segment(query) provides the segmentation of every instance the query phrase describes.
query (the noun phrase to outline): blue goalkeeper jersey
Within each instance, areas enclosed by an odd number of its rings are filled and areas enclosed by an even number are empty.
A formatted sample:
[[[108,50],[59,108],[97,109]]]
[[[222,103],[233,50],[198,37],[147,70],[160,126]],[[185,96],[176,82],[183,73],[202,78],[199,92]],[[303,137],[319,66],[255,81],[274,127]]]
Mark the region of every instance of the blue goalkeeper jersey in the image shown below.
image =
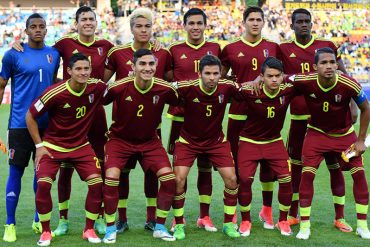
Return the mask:
[[[27,128],[25,118],[27,112],[31,104],[37,97],[41,95],[44,90],[53,83],[54,76],[57,72],[59,67],[60,57],[58,52],[54,47],[44,46],[43,48],[37,49],[32,48],[25,44],[24,47],[24,52],[19,52],[13,49],[8,50],[4,55],[2,61],[2,65],[0,75],[5,80],[11,79],[11,105],[8,129]],[[48,119],[46,114],[38,119],[39,128],[46,128]]]

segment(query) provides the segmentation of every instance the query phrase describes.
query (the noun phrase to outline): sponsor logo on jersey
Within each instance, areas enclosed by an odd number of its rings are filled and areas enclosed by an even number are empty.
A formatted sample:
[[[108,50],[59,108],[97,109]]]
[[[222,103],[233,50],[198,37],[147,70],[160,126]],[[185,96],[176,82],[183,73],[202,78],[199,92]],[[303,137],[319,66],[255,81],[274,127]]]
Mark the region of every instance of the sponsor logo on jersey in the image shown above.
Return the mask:
[[[74,53],[78,53],[80,52],[76,49],[71,53],[76,54]]]
[[[237,57],[244,57],[245,55],[241,52],[240,52]]]
[[[341,102],[342,95],[338,94],[336,94],[335,97],[335,102],[339,103],[340,102]]]
[[[94,94],[90,94],[89,97],[89,102],[92,103],[94,102]]]
[[[129,59],[126,63],[126,65],[132,65],[131,59],[130,61]]]
[[[224,95],[222,94],[221,93],[218,97],[218,99],[220,104],[224,102]]]
[[[269,52],[268,49],[264,49],[263,52],[265,58],[267,58],[269,56]]]
[[[259,99],[256,99],[255,102],[256,103],[260,104],[261,103],[263,102]]]
[[[195,98],[194,97],[193,102],[198,103],[200,102],[198,98]]]
[[[294,58],[297,56],[293,53],[291,53],[289,57]]]
[[[65,108],[70,108],[71,106],[67,103],[62,107]]]
[[[53,60],[53,58],[51,54],[47,54],[47,56],[46,54],[47,60],[49,64],[52,64]]]
[[[128,98],[127,96],[125,100],[128,101],[132,101],[132,100],[131,96],[128,96]]]
[[[157,104],[159,102],[159,98],[161,98],[157,95],[153,96],[153,104]]]
[[[181,54],[183,55],[179,58],[182,59],[186,59],[188,57],[184,54]]]
[[[98,47],[97,49],[98,51],[98,53],[101,57],[103,54],[103,48],[102,47]]]
[[[313,98],[317,98],[315,94],[313,93],[312,92],[309,96]]]

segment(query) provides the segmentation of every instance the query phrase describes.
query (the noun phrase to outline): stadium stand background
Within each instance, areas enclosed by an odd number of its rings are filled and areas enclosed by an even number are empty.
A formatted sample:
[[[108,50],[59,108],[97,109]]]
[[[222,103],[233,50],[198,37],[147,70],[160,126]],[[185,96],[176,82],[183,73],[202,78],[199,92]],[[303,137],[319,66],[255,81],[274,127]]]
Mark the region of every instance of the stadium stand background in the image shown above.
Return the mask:
[[[40,13],[47,19],[48,29],[46,44],[51,45],[65,34],[75,32],[74,25],[74,15],[76,8],[82,5],[88,5],[96,8],[98,15],[98,23],[97,35],[110,40],[116,44],[122,44],[128,42],[132,39],[127,16],[138,6],[145,6],[151,8],[155,16],[155,22],[153,28],[153,35],[167,47],[172,42],[186,39],[182,23],[182,14],[192,7],[198,7],[204,9],[208,17],[208,27],[205,33],[209,39],[218,41],[223,45],[243,34],[242,14],[246,4],[240,1],[222,0],[201,1],[153,0],[143,0],[139,1],[131,0],[95,0],[90,1],[82,0],[70,0],[6,1],[0,0],[0,59],[14,40],[25,41],[24,24],[27,17],[34,12]],[[313,15],[313,31],[314,35],[332,40],[341,46],[340,51],[348,72],[360,82],[364,84],[365,89],[370,96],[370,86],[366,85],[370,80],[370,12],[369,14],[370,4],[361,4],[347,5],[358,9],[348,9],[339,7],[323,9],[334,5],[314,5],[300,1],[296,3],[286,3],[286,1],[245,1],[249,3],[266,2],[262,5],[266,18],[266,24],[263,31],[263,35],[279,43],[289,40],[293,38],[293,32],[290,28],[290,17],[294,7],[313,7],[317,9],[310,9]],[[8,101],[9,97],[5,96],[4,101]]]

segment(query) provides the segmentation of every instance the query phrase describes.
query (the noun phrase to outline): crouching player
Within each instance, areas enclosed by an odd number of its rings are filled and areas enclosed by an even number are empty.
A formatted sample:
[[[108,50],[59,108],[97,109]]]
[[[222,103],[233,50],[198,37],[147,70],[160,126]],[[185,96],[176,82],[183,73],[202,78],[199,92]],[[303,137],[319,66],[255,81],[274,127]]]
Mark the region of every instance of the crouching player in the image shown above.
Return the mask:
[[[233,81],[220,80],[221,74],[221,63],[219,59],[212,55],[206,55],[200,60],[199,69],[199,79],[191,81],[179,83],[178,92],[183,101],[184,109],[184,124],[180,134],[179,141],[175,143],[174,158],[174,169],[176,176],[176,194],[173,206],[176,223],[174,234],[176,239],[185,239],[185,234],[183,221],[185,198],[185,183],[191,167],[195,159],[200,155],[205,155],[218,170],[225,183],[224,194],[224,219],[223,232],[230,237],[240,237],[240,235],[235,229],[232,220],[235,213],[237,202],[238,187],[234,164],[229,143],[226,139],[222,131],[222,122],[224,115],[226,106],[232,96],[238,93],[237,85]]]
[[[106,152],[105,159],[105,168],[104,199],[107,227],[106,235],[103,239],[104,243],[114,243],[116,239],[115,213],[117,209],[119,197],[119,192],[118,188],[121,171],[127,165],[127,161],[135,155],[141,154],[141,158],[140,162],[145,172],[150,170],[156,174],[160,183],[160,187],[157,198],[156,225],[153,233],[153,237],[162,239],[166,241],[175,241],[174,237],[170,235],[164,225],[169,210],[170,210],[175,192],[175,176],[173,172],[166,152],[158,135],[156,130],[161,121],[162,112],[165,104],[176,105],[178,102],[178,95],[176,89],[165,81],[154,77],[156,71],[157,59],[149,49],[139,49],[134,54],[132,69],[135,73],[135,77],[128,77],[117,81],[109,85],[107,93],[104,100],[106,104],[114,102],[116,109],[113,113],[112,119],[116,119],[110,128],[108,135],[109,139],[105,147]]]
[[[276,227],[280,230],[281,234],[289,236],[292,232],[287,221],[287,215],[290,207],[292,194],[290,165],[288,154],[284,146],[280,133],[283,126],[288,106],[291,100],[296,94],[293,85],[289,83],[283,83],[283,66],[281,61],[273,57],[268,57],[265,61],[262,66],[261,80],[263,81],[263,89],[260,95],[254,94],[251,87],[245,86],[242,88],[241,93],[247,104],[247,113],[248,117],[240,135],[239,149],[238,154],[238,165],[240,189],[239,190],[239,203],[242,216],[242,220],[239,231],[242,236],[249,236],[252,224],[250,214],[252,195],[252,188],[251,188],[258,163],[261,162],[261,165],[269,166],[277,176],[279,184],[279,190],[278,195],[280,215]]]
[[[33,140],[36,145],[36,158],[35,160],[38,189],[36,195],[36,206],[42,226],[43,231],[39,241],[36,243],[40,246],[49,246],[52,238],[50,227],[50,221],[52,208],[51,187],[62,162],[67,162],[73,164],[80,176],[88,185],[88,191],[85,204],[86,216],[86,224],[83,233],[83,238],[92,243],[100,243],[101,241],[96,235],[94,229],[94,223],[97,218],[102,201],[102,184],[101,171],[98,159],[87,139],[87,135],[92,123],[95,112],[100,103],[106,89],[106,85],[102,81],[90,78],[91,69],[91,65],[88,57],[80,53],[76,53],[70,58],[67,70],[71,77],[71,79],[55,84],[47,89],[41,96],[34,101],[26,115],[26,120],[28,129]],[[36,119],[42,116],[46,111],[49,115],[49,123],[41,140]]]

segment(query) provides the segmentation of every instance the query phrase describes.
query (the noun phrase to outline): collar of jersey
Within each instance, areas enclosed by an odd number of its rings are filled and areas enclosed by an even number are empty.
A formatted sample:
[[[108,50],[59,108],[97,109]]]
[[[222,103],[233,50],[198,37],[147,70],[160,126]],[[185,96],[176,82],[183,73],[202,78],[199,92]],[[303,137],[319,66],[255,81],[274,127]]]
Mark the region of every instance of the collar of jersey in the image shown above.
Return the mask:
[[[311,40],[305,45],[300,44],[296,39],[294,39],[294,43],[299,47],[303,49],[305,49],[311,45],[314,41],[315,39],[313,35],[311,36]]]
[[[132,50],[133,50],[135,53],[137,49],[135,49],[133,45],[134,45],[134,42],[131,42],[131,46],[130,44]],[[150,41],[149,43],[149,48],[146,49],[151,50],[152,50],[153,47]]]
[[[147,89],[144,90],[140,89],[141,88],[137,85],[136,80],[136,78],[134,78],[134,85],[137,90],[141,93],[144,94],[151,90],[152,86],[153,87],[154,83],[154,79],[153,77],[150,85]]]
[[[186,39],[186,44],[190,47],[197,50],[198,49],[199,49],[205,44],[206,40],[204,37],[203,40],[200,44],[196,45],[194,45],[188,42],[188,39]]]
[[[213,94],[217,89],[217,84],[215,88],[212,92],[208,92],[203,88],[202,83],[200,77],[198,80],[199,86],[201,91],[207,95],[209,95],[209,96]]]
[[[267,92],[266,88],[265,90],[265,85],[263,85],[263,91],[266,95],[267,96],[272,99],[276,97],[280,92],[280,85],[278,91],[273,95]]]
[[[317,78],[316,80],[319,87],[322,91],[327,92],[334,88],[337,84],[338,80],[338,74],[336,74],[335,77],[335,82],[331,87],[327,88],[322,87],[319,81],[318,75]]]
[[[249,46],[254,47],[261,43],[262,39],[263,41],[262,35],[261,38],[259,40],[253,43],[249,42],[242,36],[241,36],[240,40],[244,43],[248,45]]]
[[[77,35],[77,38],[80,43],[88,47],[92,45],[93,43],[94,45],[94,43],[97,39],[97,38],[94,34],[94,38],[93,41],[88,43],[81,41],[80,37],[81,36]]]
[[[76,92],[71,88],[69,84],[70,80],[70,79],[66,81],[66,87],[67,89],[71,94],[79,97],[80,96],[83,94],[87,86],[87,82],[84,88],[81,92]]]

